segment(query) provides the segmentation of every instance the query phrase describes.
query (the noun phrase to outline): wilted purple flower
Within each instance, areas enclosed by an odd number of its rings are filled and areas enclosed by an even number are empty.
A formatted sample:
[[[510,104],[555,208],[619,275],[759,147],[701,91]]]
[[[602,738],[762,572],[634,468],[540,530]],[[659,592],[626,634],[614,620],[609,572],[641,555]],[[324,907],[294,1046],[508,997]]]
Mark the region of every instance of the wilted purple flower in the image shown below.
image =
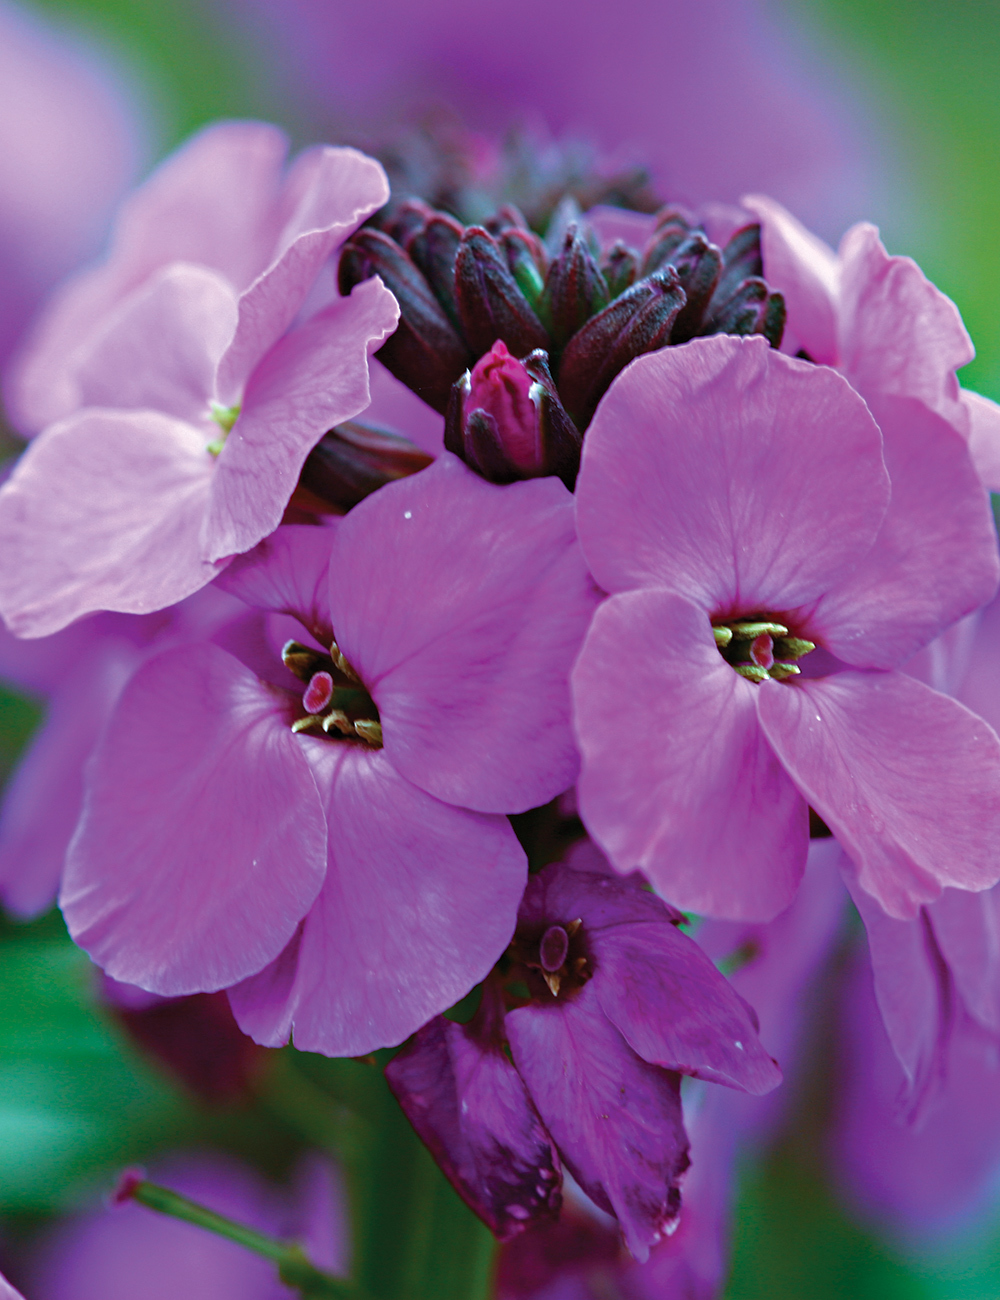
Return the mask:
[[[689,1164],[680,1103],[681,1073],[756,1093],[768,1092],[781,1080],[777,1067],[758,1042],[754,1016],[695,943],[676,927],[683,918],[640,884],[558,862],[531,878],[519,911],[517,931],[503,961],[484,987],[482,1004],[467,1027],[438,1016],[387,1066],[387,1077],[407,1115],[461,1195],[502,1239],[559,1210],[560,1158],[586,1193],[604,1210],[618,1217],[629,1250],[640,1260],[675,1221],[680,1207],[679,1179]]]
[[[280,1045],[294,1028],[299,1047],[352,1056],[401,1040],[482,978],[510,937],[524,881],[525,857],[502,813],[542,804],[574,779],[577,760],[570,727],[567,676],[595,600],[573,533],[571,497],[554,479],[495,488],[446,454],[428,470],[375,492],[335,527],[286,527],[226,573],[225,587],[248,603],[280,615],[277,646],[256,614],[220,639],[158,655],[130,679],[91,765],[84,815],[69,855],[61,902],[73,937],[115,978],[169,996],[228,987],[240,1027],[264,1044]]]
[[[367,352],[394,328],[398,312],[392,296],[376,282],[296,322],[333,249],[389,195],[381,166],[353,150],[316,147],[284,171],[287,140],[274,128],[250,122],[209,127],[168,160],[122,207],[109,260],[68,284],[45,312],[10,390],[12,413],[26,432],[40,431],[0,493],[0,540],[7,558],[0,584],[0,610],[18,635],[42,636],[95,609],[142,613],[172,604],[212,580],[233,554],[247,551],[278,525],[307,455],[324,431],[368,405]]]
[[[992,518],[963,443],[936,415],[911,398],[869,399],[881,421],[882,435],[861,399],[834,371],[785,357],[759,340],[716,337],[639,358],[610,388],[587,435],[577,493],[577,530],[597,583],[612,594],[596,614],[572,679],[582,764],[579,794],[582,818],[620,870],[642,869],[677,904],[720,917],[766,919],[788,906],[806,861],[808,804],[818,812],[857,864],[861,885],[891,914],[906,918],[949,885],[982,890],[1000,876],[1000,744],[991,729],[953,701],[894,669],[950,624],[991,597],[999,568]]]

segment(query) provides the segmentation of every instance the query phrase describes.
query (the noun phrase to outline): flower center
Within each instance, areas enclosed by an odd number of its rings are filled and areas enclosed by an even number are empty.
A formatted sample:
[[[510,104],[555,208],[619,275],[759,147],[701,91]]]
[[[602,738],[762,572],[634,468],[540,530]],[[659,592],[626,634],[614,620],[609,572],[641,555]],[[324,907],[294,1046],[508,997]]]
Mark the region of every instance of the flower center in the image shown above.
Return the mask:
[[[333,641],[328,655],[294,641],[288,641],[282,651],[283,662],[306,686],[301,702],[303,714],[292,723],[293,732],[314,731],[332,737],[347,737],[361,740],[373,748],[382,748],[382,730],[377,707],[356,672]]]
[[[507,973],[508,980],[513,979],[515,996],[519,985],[526,983],[531,996],[542,995],[542,980],[553,998],[577,988],[588,980],[592,973],[585,950],[581,917],[566,924],[551,924],[539,938],[517,934],[509,947],[506,956],[509,962]]]
[[[783,681],[801,673],[796,661],[815,649],[815,643],[790,634],[789,628],[765,615],[759,618],[713,623],[714,639],[721,655],[739,675],[758,684],[768,678],[778,681]]]
[[[209,404],[212,418],[219,426],[221,430],[221,436],[208,444],[206,450],[214,456],[220,455],[229,434],[237,420],[241,409],[239,404],[227,407],[213,400]]]

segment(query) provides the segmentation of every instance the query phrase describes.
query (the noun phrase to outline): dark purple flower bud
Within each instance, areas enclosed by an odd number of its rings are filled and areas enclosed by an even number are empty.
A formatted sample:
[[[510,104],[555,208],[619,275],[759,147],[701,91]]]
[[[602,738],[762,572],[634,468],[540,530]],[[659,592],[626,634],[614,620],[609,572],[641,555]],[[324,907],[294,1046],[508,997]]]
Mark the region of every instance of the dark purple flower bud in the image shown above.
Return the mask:
[[[515,356],[523,356],[537,348],[548,349],[549,341],[545,330],[511,272],[505,255],[495,239],[482,227],[472,226],[465,231],[458,253],[455,268],[455,291],[462,328],[469,346],[477,357],[487,352],[498,339],[503,341]]]
[[[479,1215],[501,1241],[509,1240],[531,1224],[555,1218],[561,1206],[561,1170],[559,1158],[518,1073],[504,1053],[502,1036],[489,1033],[489,1019],[500,1020],[500,1008],[484,1016],[482,1009],[467,1027],[439,1016],[421,1029],[385,1068],[386,1079],[408,1119],[462,1199]],[[489,985],[484,991],[484,1004],[498,995]]]
[[[454,387],[446,421],[445,445],[489,481],[500,482],[557,474],[572,488],[579,464],[581,436],[563,408],[549,372],[545,352],[537,351],[521,362],[514,358],[500,340]]]
[[[379,224],[380,228],[400,245],[405,247],[407,240],[427,223],[436,213],[430,205],[418,198],[409,198],[399,203]]]
[[[433,213],[424,224],[411,234],[404,245],[412,261],[421,271],[452,324],[458,329],[460,325],[454,285],[454,267],[464,228],[459,222],[446,214]]]
[[[588,320],[607,305],[609,298],[606,282],[577,225],[573,223],[568,227],[559,255],[555,257],[549,268],[538,313],[546,323],[556,347],[561,349]]]
[[[634,250],[630,248],[621,240],[617,240],[605,255],[602,264],[602,271],[607,284],[610,299],[616,298],[634,283],[638,270],[638,258]]]
[[[404,437],[354,421],[348,421],[331,429],[311,451],[302,469],[298,485],[290,503],[293,507],[320,514],[345,512],[386,483],[415,473],[429,465],[433,459]]]
[[[506,255],[510,270],[529,303],[536,312],[544,287],[549,264],[547,252],[541,240],[531,230],[509,227],[500,234],[499,241]]]
[[[518,206],[512,203],[505,203],[498,208],[495,214],[484,223],[485,227],[491,234],[498,235],[511,228],[530,230],[529,223]]]
[[[733,296],[743,282],[750,278],[761,278],[763,271],[759,224],[754,223],[736,230],[722,251],[723,268],[709,312],[713,313],[717,305],[721,306]]]
[[[398,300],[401,314],[398,328],[376,354],[391,372],[430,405],[443,413],[446,409],[451,386],[472,360],[464,344],[455,331],[423,275],[406,253],[388,236],[373,228],[361,228],[344,244],[339,267],[339,287],[342,294],[348,294],[356,284],[377,274]]]
[[[675,250],[670,259],[670,264],[676,271],[688,301],[678,315],[671,332],[671,343],[685,342],[699,332],[707,308],[712,298],[722,270],[722,256],[720,250],[699,231],[694,231]]]
[[[679,213],[677,209],[664,209],[644,250],[639,271],[639,277],[647,276],[664,267],[670,262],[674,252],[688,237],[691,232],[691,226],[684,216]]]
[[[618,373],[636,357],[666,345],[677,317],[686,302],[686,296],[674,269],[668,266],[665,270],[638,282],[595,316],[574,335],[563,354],[558,371],[558,388],[564,404],[580,431],[586,428],[600,399]]]
[[[730,300],[714,310],[704,324],[703,333],[722,333],[744,335],[758,333],[764,335],[775,349],[780,346],[787,314],[783,295],[769,291],[767,284],[760,278],[751,278],[743,282]]]

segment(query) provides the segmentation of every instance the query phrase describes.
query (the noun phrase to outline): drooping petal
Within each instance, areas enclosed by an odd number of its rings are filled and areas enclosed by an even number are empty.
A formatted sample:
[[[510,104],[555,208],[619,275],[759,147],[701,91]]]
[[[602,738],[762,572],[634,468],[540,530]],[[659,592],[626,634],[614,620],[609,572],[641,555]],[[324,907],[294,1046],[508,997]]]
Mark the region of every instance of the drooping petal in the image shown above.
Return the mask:
[[[991,492],[1000,492],[1000,406],[991,400],[969,390],[962,390],[961,398],[966,410],[969,426],[968,446],[973,463],[985,488]]]
[[[208,424],[216,366],[232,336],[236,322],[237,303],[235,291],[218,273],[195,265],[174,262],[123,300],[93,335],[90,348],[80,359],[76,373],[78,405],[126,409],[152,409],[184,421]]]
[[[503,1242],[535,1223],[557,1216],[561,1202],[561,1170],[558,1157],[517,1071],[499,1046],[480,1043],[468,1028],[439,1016],[423,1027],[386,1067],[386,1079],[408,1119],[458,1193]]]
[[[602,1009],[637,1054],[652,1064],[759,1095],[770,1091],[781,1082],[781,1072],[759,1043],[756,1026],[747,1007],[695,941],[670,924],[643,922],[623,925],[591,937],[595,969],[593,988]]]
[[[339,530],[331,567],[331,607],[338,644],[362,677],[382,715],[385,752],[401,773],[439,799],[488,812],[515,812],[544,803],[572,783],[578,766],[571,728],[567,677],[597,599],[575,538],[571,496],[555,477],[499,486],[485,482],[452,455],[444,453],[429,469],[380,489],[349,513]]]
[[[93,329],[117,302],[159,268],[178,260],[215,269],[239,291],[258,275],[270,254],[277,233],[273,227],[273,210],[280,191],[282,169],[289,142],[277,128],[258,122],[224,122],[205,128],[165,161],[123,205],[117,218],[110,256],[105,263],[74,278],[54,297],[38,324],[11,385],[9,394],[19,425],[32,433],[68,415],[77,407],[75,373],[79,355],[87,350]]]
[[[564,861],[552,864],[531,876],[519,909],[518,928],[544,930],[549,924],[570,922],[578,917],[584,920],[589,933],[596,933],[632,922],[674,923],[685,920],[685,915],[642,886],[641,878],[625,879],[611,874],[605,859],[600,858],[609,874],[598,874],[581,863],[582,854],[578,851]],[[591,841],[583,841],[579,847],[599,857],[599,852]]]
[[[959,994],[970,1016],[986,1029],[1000,1034],[1000,891],[995,888],[975,893],[947,888],[936,901],[926,907],[937,943]]]
[[[679,1178],[688,1165],[688,1144],[680,1108],[679,1076],[648,1064],[635,1054],[601,1010],[591,981],[570,1000],[562,999],[549,1005],[534,1004],[508,1013],[505,1023],[514,1062],[563,1160],[583,1189],[599,1206],[618,1218],[628,1248],[637,1259],[646,1260],[650,1249],[676,1220],[680,1209]]]
[[[60,903],[73,937],[113,978],[168,996],[224,988],[262,968],[280,953],[319,891],[326,865],[326,826],[322,804],[311,768],[284,717],[284,705],[233,658],[211,644],[203,644],[166,651],[143,666],[129,682],[91,763],[82,822],[68,856]]]
[[[103,609],[140,614],[174,604],[210,581],[225,566],[204,562],[198,550],[198,536],[208,499],[212,462],[201,436],[193,427],[153,411],[131,412],[88,410],[50,428],[30,445],[0,493],[0,545],[6,558],[0,578],[0,612],[17,635],[37,637],[53,633],[84,614]]]
[[[783,611],[811,599],[850,571],[872,545],[889,499],[889,483],[882,460],[881,437],[866,407],[840,376],[773,351],[764,339],[715,336],[639,357],[618,377],[602,401],[587,434],[576,493],[578,529],[584,553],[598,583],[611,593],[641,586],[671,587],[712,613]]]
[[[965,419],[955,370],[972,361],[975,352],[956,305],[931,283],[910,257],[889,257],[876,228],[868,223],[859,223],[846,232],[840,244],[841,292],[838,320],[839,364],[853,385],[866,399],[879,393],[918,398],[964,433]]]
[[[995,592],[1000,572],[995,526],[986,493],[975,471],[964,439],[946,421],[915,399],[873,395],[868,403],[883,433],[885,459],[892,485],[892,497],[875,544],[850,575],[822,598],[809,615],[809,627],[837,657],[856,666],[882,669],[896,667],[958,619],[989,602]]]
[[[650,590],[616,595],[598,608],[572,676],[575,720],[583,762],[577,793],[583,821],[620,871],[642,870],[673,904],[699,913],[736,919],[769,920],[790,903],[804,868],[808,842],[807,811],[760,729],[754,704],[757,687],[742,678],[718,655],[705,614],[672,592]]]
[[[825,679],[799,681],[794,685],[764,682],[759,694],[759,715],[768,738],[804,797],[832,830],[857,867],[859,883],[892,916],[906,920],[949,885],[978,891],[1000,880],[1000,741],[987,725],[961,705],[904,674],[844,672]]]
[[[329,520],[325,526],[299,525],[282,526],[245,555],[238,556],[217,580],[217,585],[254,608],[290,615],[299,620],[324,648],[329,647],[333,634],[329,611],[329,565],[339,521]]]
[[[376,278],[358,285],[348,299],[340,299],[280,341],[253,372],[245,391],[241,412],[221,452],[213,479],[211,505],[205,524],[204,545],[207,558],[214,560],[248,549],[278,526],[308,453],[327,429],[360,413],[368,404],[368,352],[395,329],[399,311],[396,301]]]
[[[274,231],[275,245],[272,260],[241,296],[236,334],[218,369],[219,398],[226,404],[238,401],[247,376],[295,319],[322,266],[336,247],[369,215],[384,204],[389,196],[388,182],[380,163],[354,149],[318,146],[299,155],[284,182],[280,205],[285,227]]]
[[[836,254],[777,202],[762,195],[750,195],[740,201],[761,223],[761,246],[764,275],[770,287],[784,294],[788,315],[784,345],[786,351],[805,350],[814,362],[836,366],[838,359],[836,320],[839,292],[839,270]]]
[[[296,950],[229,993],[243,1031],[269,1046],[282,1045],[293,1031],[298,1048],[337,1056],[358,1055],[401,1042],[429,1019],[449,1007],[485,976],[510,940],[526,873],[526,858],[506,820],[472,813],[438,802],[399,775],[382,751],[369,751],[352,742],[305,741],[329,798],[329,864],[325,884],[304,923]]]

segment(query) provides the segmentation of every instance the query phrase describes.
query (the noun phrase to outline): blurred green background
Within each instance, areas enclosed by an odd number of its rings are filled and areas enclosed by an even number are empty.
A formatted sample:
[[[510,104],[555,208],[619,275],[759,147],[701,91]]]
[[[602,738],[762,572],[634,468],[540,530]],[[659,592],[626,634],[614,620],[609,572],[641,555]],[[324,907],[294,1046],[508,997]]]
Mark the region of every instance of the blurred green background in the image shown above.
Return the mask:
[[[909,179],[911,192],[882,214],[883,234],[891,252],[910,254],[959,305],[979,352],[963,383],[1000,400],[1000,4],[979,0],[781,0],[774,13],[825,59],[856,99],[857,113],[900,151],[893,168]],[[7,1232],[19,1232],[53,1210],[81,1184],[169,1142],[209,1137],[271,1167],[275,1155],[239,1114],[210,1123],[138,1056],[92,1005],[86,959],[71,947],[55,917],[28,927],[6,927],[0,940],[0,1202],[8,1213]],[[806,1125],[765,1158],[745,1168],[729,1300],[827,1299],[995,1300],[1000,1294],[1000,1219],[971,1227],[961,1240],[917,1245],[890,1241],[854,1219],[826,1184]],[[277,118],[295,131],[262,52],[224,22],[223,11],[195,0],[35,0],[35,7],[106,44],[121,58],[153,106],[155,152],[162,152],[197,126],[215,116],[252,114]],[[34,718],[24,705],[8,696],[0,702],[0,766],[7,771]],[[436,1189],[419,1195],[446,1195],[421,1164],[413,1186]],[[475,1232],[449,1202],[456,1230],[476,1249]]]

